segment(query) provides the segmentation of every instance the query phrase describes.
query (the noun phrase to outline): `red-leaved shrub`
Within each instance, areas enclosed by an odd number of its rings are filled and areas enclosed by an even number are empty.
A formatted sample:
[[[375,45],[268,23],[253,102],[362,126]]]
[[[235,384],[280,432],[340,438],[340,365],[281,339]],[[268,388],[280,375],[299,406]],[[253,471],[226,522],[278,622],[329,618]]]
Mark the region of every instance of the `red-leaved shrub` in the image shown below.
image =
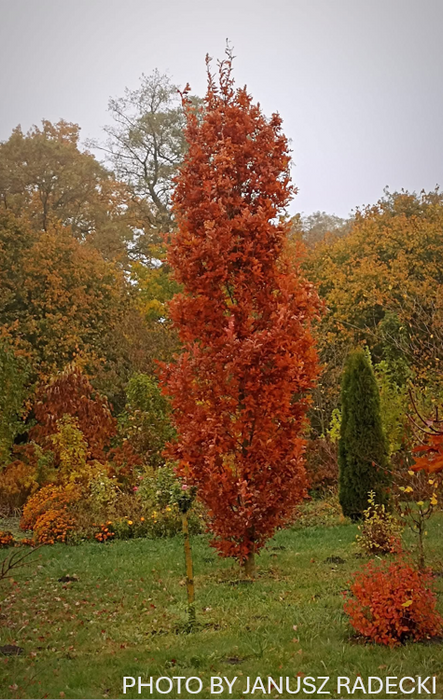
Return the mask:
[[[391,646],[397,645],[409,639],[417,641],[437,636],[442,632],[442,619],[436,608],[436,596],[432,589],[432,574],[428,571],[418,571],[405,561],[398,561],[389,565],[384,562],[376,564],[371,561],[356,574],[350,589],[350,595],[345,602],[344,609],[350,619],[351,624],[357,632],[374,642]]]

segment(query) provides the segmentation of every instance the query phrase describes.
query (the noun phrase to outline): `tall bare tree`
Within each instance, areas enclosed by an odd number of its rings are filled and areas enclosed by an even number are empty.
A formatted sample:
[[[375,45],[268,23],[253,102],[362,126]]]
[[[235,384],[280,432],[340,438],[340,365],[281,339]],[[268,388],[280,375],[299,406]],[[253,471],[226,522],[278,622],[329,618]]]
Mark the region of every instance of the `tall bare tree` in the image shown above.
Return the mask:
[[[161,238],[161,234],[169,232],[173,226],[170,203],[173,186],[173,179],[182,161],[185,150],[184,127],[184,116],[178,87],[172,83],[169,77],[155,70],[149,75],[142,75],[139,87],[134,90],[125,89],[123,97],[109,99],[109,111],[115,123],[105,127],[108,138],[103,148],[119,179],[123,180],[130,188],[139,207],[140,219],[140,232],[138,243],[139,252],[145,256],[150,246],[158,244]]]

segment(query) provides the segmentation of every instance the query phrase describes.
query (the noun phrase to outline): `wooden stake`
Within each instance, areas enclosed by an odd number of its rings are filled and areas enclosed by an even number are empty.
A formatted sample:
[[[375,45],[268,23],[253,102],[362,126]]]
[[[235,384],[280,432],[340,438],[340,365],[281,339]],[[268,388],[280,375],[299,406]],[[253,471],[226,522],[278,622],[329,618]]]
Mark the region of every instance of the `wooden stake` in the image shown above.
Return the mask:
[[[190,629],[194,626],[196,621],[195,602],[195,594],[193,574],[193,569],[192,554],[189,535],[189,530],[188,517],[187,513],[182,513],[182,529],[184,537],[184,549],[185,553],[186,575],[187,596],[188,604],[188,617]]]

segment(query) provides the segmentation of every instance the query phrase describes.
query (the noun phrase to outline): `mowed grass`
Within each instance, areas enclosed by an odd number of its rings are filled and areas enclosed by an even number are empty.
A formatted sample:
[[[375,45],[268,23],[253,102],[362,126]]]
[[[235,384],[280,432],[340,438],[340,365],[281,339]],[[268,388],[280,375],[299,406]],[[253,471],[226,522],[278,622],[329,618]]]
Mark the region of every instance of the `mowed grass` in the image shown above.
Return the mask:
[[[437,676],[437,698],[443,697],[443,644],[439,642],[410,644],[391,649],[363,643],[354,637],[343,611],[343,595],[352,572],[364,563],[353,546],[357,528],[350,524],[296,528],[279,532],[258,558],[258,577],[254,583],[241,582],[236,564],[219,558],[204,535],[193,538],[197,615],[200,626],[194,633],[186,634],[186,589],[183,576],[184,558],[181,537],[165,540],[135,540],[46,547],[35,552],[31,566],[1,585],[0,644],[18,645],[24,650],[21,656],[0,657],[0,698],[85,698],[184,697],[209,698],[210,676],[238,677],[232,695],[225,691],[212,697],[245,697],[246,677],[296,677],[298,673],[316,677],[330,676],[329,695],[299,693],[291,697],[350,697],[346,692],[336,694],[336,676],[349,676],[354,683],[356,676]],[[144,683],[152,676],[199,676],[203,681],[202,693],[160,694],[143,687],[139,696],[137,687],[123,695],[123,676],[141,677]],[[443,568],[443,517],[438,515],[430,525],[428,541],[429,562],[439,573]],[[437,577],[440,609],[443,613],[443,577]],[[266,695],[259,691],[250,697],[280,697],[275,691]],[[58,580],[67,574],[79,579],[66,584]],[[345,563],[327,563],[329,557],[340,557]],[[398,693],[392,697],[420,697]],[[365,697],[387,697],[381,693]]]

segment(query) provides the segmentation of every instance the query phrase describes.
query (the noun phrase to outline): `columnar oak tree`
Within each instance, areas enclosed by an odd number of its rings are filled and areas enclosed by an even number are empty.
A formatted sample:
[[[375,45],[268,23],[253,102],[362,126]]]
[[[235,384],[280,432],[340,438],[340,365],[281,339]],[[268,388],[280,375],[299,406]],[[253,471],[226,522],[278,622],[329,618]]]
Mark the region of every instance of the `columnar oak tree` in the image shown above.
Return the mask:
[[[319,308],[316,292],[299,274],[298,266],[284,257],[285,242],[290,226],[283,212],[293,192],[289,174],[290,153],[277,113],[267,120],[245,89],[234,89],[230,52],[219,65],[219,85],[208,70],[208,88],[203,107],[198,114],[183,94],[187,117],[186,138],[189,146],[175,187],[174,206],[177,227],[169,247],[169,261],[183,290],[170,304],[170,315],[180,335],[184,350],[163,372],[164,387],[171,398],[178,438],[169,451],[178,462],[178,474],[198,489],[199,496],[208,508],[215,545],[224,556],[236,556],[245,566],[247,575],[254,573],[254,554],[288,518],[305,493],[306,481],[303,460],[304,443],[301,433],[309,400],[308,394],[317,373],[317,358],[310,329],[311,321]]]

